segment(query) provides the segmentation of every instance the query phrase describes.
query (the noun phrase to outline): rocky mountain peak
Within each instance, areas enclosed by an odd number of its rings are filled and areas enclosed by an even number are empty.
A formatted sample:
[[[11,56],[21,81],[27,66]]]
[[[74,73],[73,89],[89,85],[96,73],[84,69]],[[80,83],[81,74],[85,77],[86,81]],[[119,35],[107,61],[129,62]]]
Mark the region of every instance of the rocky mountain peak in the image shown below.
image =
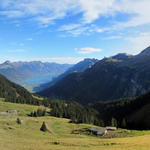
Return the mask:
[[[7,62],[6,60],[3,64],[7,65],[11,63],[8,59]]]
[[[142,56],[150,56],[150,46],[148,47],[142,51],[139,55]]]

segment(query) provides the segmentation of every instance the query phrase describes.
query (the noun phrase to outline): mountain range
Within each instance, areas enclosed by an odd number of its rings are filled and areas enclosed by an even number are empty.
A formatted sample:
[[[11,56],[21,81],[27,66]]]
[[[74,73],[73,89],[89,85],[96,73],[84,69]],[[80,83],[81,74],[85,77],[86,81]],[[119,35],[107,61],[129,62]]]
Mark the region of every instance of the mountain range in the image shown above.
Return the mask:
[[[68,64],[64,64],[50,63],[46,62],[44,63],[39,61],[23,62],[13,62],[7,61],[1,64],[0,65],[0,74],[4,75],[5,76],[10,80],[14,82],[24,86],[31,85],[36,85],[41,83],[45,83],[50,81],[55,77],[63,73],[73,65]]]
[[[79,62],[71,67],[63,73],[58,76],[55,78],[50,82],[42,84],[41,85],[34,88],[33,91],[38,92],[43,90],[47,88],[49,88],[54,85],[59,81],[64,78],[70,74],[77,72],[83,72],[87,69],[92,67],[97,61],[98,63],[98,59],[91,59],[88,58],[84,59],[85,60]]]
[[[74,72],[69,74],[57,82],[52,86],[38,93],[43,96],[55,97],[67,100],[74,100],[80,103],[85,104],[92,103],[100,101],[105,101],[123,98],[130,97],[138,96],[145,93],[150,90],[150,46],[138,54],[133,56],[123,53],[109,58],[105,58],[97,62],[91,67],[82,72]]]
[[[4,99],[9,102],[26,104],[43,105],[47,106],[50,104],[53,111],[53,113],[58,106],[59,110],[56,114],[63,113],[63,111],[66,112],[66,108],[70,116],[71,114],[71,119],[73,118],[73,114],[77,113],[76,115],[79,113],[83,114],[82,117],[85,117],[88,113],[88,117],[93,119],[93,117],[100,118],[96,122],[100,121],[101,125],[103,124],[106,125],[111,125],[112,118],[117,121],[116,122],[118,127],[136,129],[150,129],[150,123],[149,119],[150,111],[149,112],[150,104],[150,92],[147,93],[138,97],[131,98],[112,101],[104,102],[100,102],[93,104],[88,105],[88,107],[77,104],[79,103],[71,102],[66,102],[61,100],[51,99],[46,99],[42,101],[38,97],[31,94],[24,88],[10,81],[2,75],[0,75],[0,100]],[[80,111],[78,112],[74,112],[75,111]],[[63,109],[63,105],[64,107],[65,109]],[[77,120],[80,121],[82,120]]]
[[[89,100],[87,96],[91,96],[90,93],[82,93],[85,98],[85,102],[74,99],[80,103],[85,104],[90,103],[90,104],[83,106],[75,102],[67,102],[60,100],[43,98],[37,96],[30,93],[24,88],[10,81],[2,75],[0,75],[0,98],[1,100],[5,99],[5,101],[18,103],[40,105],[49,106],[50,103],[54,113],[57,111],[57,114],[61,115],[56,117],[62,116],[63,112],[71,114],[71,120],[75,110],[78,115],[78,110],[87,120],[86,113],[90,118],[96,117],[96,122],[91,123],[99,123],[104,126],[112,124],[112,119],[116,123],[118,127],[134,129],[150,129],[150,123],[149,119],[150,111],[149,112],[150,104],[150,92],[147,93],[145,92],[150,91],[149,87],[150,71],[149,63],[150,65],[150,47],[149,47],[143,51],[139,54],[135,56],[124,54],[119,54],[115,56],[108,58],[104,58],[103,60],[97,61],[91,66],[83,72],[74,72],[70,73],[61,79],[53,85],[50,89],[52,88],[61,82],[65,82],[67,87],[73,79],[77,82],[73,82],[74,91],[69,91],[73,93],[72,94],[84,89],[80,83],[79,89],[76,89],[76,85],[84,79],[84,81],[91,80],[95,81],[94,84],[99,83],[99,79],[105,83],[106,87],[102,90],[112,90],[116,92],[115,90],[119,90],[123,93],[122,88],[124,89],[126,93],[134,87],[134,90],[129,92],[131,94],[136,95],[136,97],[128,98],[124,98],[129,96],[119,97],[122,99],[116,100],[117,98],[109,99],[101,101],[87,101]],[[109,84],[106,81],[105,76],[108,80],[111,75],[113,75],[111,79],[109,80]],[[103,81],[100,76],[104,71]],[[95,76],[90,76],[93,72]],[[91,86],[91,82],[88,82],[90,86]],[[107,83],[111,88],[107,87]],[[135,88],[138,91],[135,93]],[[81,121],[80,118],[78,118],[78,121]],[[90,87],[83,87],[88,89]],[[117,75],[114,78],[114,74]],[[142,95],[142,93],[146,93],[146,94]],[[58,105],[58,111],[56,108]],[[72,99],[66,99],[69,100],[74,100]],[[69,77],[71,79],[68,81]],[[99,90],[99,87],[96,88]],[[52,97],[57,97],[57,95],[55,96]],[[111,91],[109,91],[111,95]]]

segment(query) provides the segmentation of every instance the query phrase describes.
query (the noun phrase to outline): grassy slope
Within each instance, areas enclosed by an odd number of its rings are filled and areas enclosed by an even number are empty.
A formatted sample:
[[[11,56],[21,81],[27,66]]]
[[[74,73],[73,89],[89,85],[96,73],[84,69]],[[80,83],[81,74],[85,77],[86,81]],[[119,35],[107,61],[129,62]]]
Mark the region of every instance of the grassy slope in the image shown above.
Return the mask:
[[[150,141],[149,143],[150,135],[149,136],[150,131],[144,132],[146,131],[133,131],[138,135],[143,135],[145,136],[139,136],[123,138],[104,139],[98,138],[94,136],[80,135],[70,134],[72,130],[80,128],[89,127],[90,125],[81,124],[77,125],[68,123],[68,119],[57,118],[53,117],[48,117],[32,118],[25,115],[29,113],[33,110],[35,110],[38,108],[35,106],[17,104],[7,103],[0,101],[0,112],[5,111],[9,109],[14,109],[20,112],[19,116],[15,115],[7,116],[9,115],[0,115],[0,149],[3,150],[59,150],[113,150],[127,150],[125,149],[132,150],[148,150],[150,147]],[[44,133],[39,130],[43,121],[46,121],[51,127],[56,134]],[[18,117],[26,122],[20,125],[16,124],[16,118]],[[53,144],[57,142],[60,144]],[[147,133],[146,135],[143,134]]]

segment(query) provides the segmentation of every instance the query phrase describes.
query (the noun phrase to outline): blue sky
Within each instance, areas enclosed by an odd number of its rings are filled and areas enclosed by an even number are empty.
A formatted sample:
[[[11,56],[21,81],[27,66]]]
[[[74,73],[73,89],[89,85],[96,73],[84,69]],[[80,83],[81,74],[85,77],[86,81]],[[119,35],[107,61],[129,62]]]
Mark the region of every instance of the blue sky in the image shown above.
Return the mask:
[[[100,59],[104,57],[108,57],[116,54],[125,52],[131,54],[136,54],[145,48],[150,45],[150,0],[20,0],[0,0],[0,63],[6,60],[15,61],[20,61],[18,60],[27,61],[37,60],[64,63],[75,63],[85,58],[96,58]]]

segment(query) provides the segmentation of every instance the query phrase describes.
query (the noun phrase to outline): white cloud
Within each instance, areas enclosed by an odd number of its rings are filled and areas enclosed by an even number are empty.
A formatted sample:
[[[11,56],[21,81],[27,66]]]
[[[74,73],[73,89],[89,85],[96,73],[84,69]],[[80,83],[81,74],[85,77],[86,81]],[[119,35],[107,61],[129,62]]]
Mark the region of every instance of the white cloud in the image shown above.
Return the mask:
[[[101,32],[105,31],[99,28],[95,31],[101,33]]]
[[[0,15],[6,16],[10,18],[26,18],[30,17],[30,20],[35,20],[41,23],[42,24],[51,24],[54,20],[58,19],[62,19],[69,15],[69,16],[73,16],[77,14],[80,14],[78,20],[75,20],[74,24],[70,25],[61,27],[61,29],[65,31],[70,32],[77,35],[86,31],[91,32],[93,32],[93,26],[87,26],[85,25],[91,24],[96,20],[101,18],[102,16],[105,17],[114,16],[120,13],[125,14],[131,16],[125,21],[115,22],[115,25],[109,28],[117,30],[128,27],[134,27],[147,24],[150,24],[150,16],[149,18],[150,10],[150,0],[95,0],[54,0],[23,0],[19,1],[13,0],[1,0],[0,3],[0,8],[2,8],[0,12]],[[94,29],[94,32],[99,32],[104,31],[103,29]],[[82,24],[81,25],[76,22],[82,22]],[[107,25],[107,21],[105,24]],[[101,23],[101,19],[100,22],[98,23]]]
[[[29,60],[34,60],[38,61],[39,59],[39,61],[48,62],[53,62],[62,63],[60,64],[65,63],[74,64],[84,59],[85,58],[79,57],[46,57],[48,58],[44,57],[46,58],[32,58]]]
[[[34,39],[30,38],[25,39],[28,41],[32,41]]]
[[[72,24],[68,25],[64,25],[61,27],[60,27],[59,31],[68,31],[76,29],[79,27],[81,27],[81,24]]]
[[[102,39],[106,40],[111,40],[124,38],[123,37],[119,35],[115,35],[113,36],[109,36],[105,38]]]
[[[121,0],[120,2],[116,3],[117,7],[116,5],[116,11],[127,14],[132,15],[127,21],[121,23],[119,22],[114,26],[116,29],[121,28],[131,27],[135,27],[147,24],[150,24],[150,16],[149,18],[150,10],[150,1],[148,0],[135,0],[137,1],[131,0]]]
[[[3,9],[4,8],[10,5],[11,1],[12,0],[2,0],[0,1],[0,5]]]
[[[81,34],[86,33],[87,35],[89,28],[90,27],[80,27],[78,28],[77,28],[73,30],[68,30],[68,33],[73,34],[71,35],[77,36]]]
[[[17,49],[15,50],[8,50],[8,52],[13,53],[24,53],[26,51],[23,49]]]
[[[101,52],[103,50],[101,49],[88,47],[79,49],[75,48],[75,52],[76,51],[80,54],[88,54],[97,52]]]
[[[78,35],[86,32],[86,33],[110,31],[123,29],[129,27],[134,27],[150,24],[150,16],[149,18],[150,11],[150,7],[149,9],[150,4],[150,0],[136,0],[136,2],[133,0],[100,0],[87,0],[80,0],[78,4],[79,4],[80,12],[84,13],[83,14],[83,16],[80,22],[82,22],[82,24],[66,25],[61,28],[61,29],[70,33],[74,35]],[[124,21],[115,21],[110,23],[113,25],[109,25],[109,27],[98,28],[96,25],[87,25],[92,23],[97,19],[99,19],[102,15],[103,17],[114,16],[120,13],[125,14],[130,17]],[[107,26],[107,21],[106,24]]]
[[[137,54],[142,50],[149,46],[150,46],[150,32],[146,32],[148,33],[139,33],[138,35],[131,37],[127,37],[126,39],[131,45],[131,50],[133,54]]]
[[[95,25],[93,24],[89,25],[83,24],[72,24],[68,25],[65,25],[61,27],[60,27],[59,31],[66,31],[68,33],[74,35],[72,36],[77,36],[81,34],[86,34],[87,35],[94,32],[100,33],[104,31],[103,30],[99,28]]]
[[[71,0],[54,0],[56,1],[50,0],[23,0],[19,1],[13,0],[1,0],[0,5],[1,8],[8,10],[6,11],[2,10],[0,14],[3,15],[10,17],[14,17],[15,18],[20,16],[21,17],[31,17],[31,15],[33,19],[39,21],[40,23],[47,24],[56,19],[61,19],[59,18],[65,17],[68,11],[73,9],[74,5],[76,5],[75,0],[69,1]]]
[[[85,23],[90,23],[97,19],[101,16],[104,15],[109,14],[109,15],[113,13],[114,8],[112,8],[116,6],[114,5],[113,5],[115,1],[116,0],[88,0],[88,3],[87,0],[80,0],[81,10],[82,12],[83,10],[83,21],[85,21]]]
[[[16,61],[14,62],[19,61],[29,61],[27,62],[31,61],[35,61],[50,62],[54,62],[62,64],[68,63],[66,64],[74,64],[78,63],[78,62],[83,60],[84,59],[86,58],[82,57],[46,57],[32,58],[24,58],[20,60],[19,58],[8,57],[2,58],[0,56],[0,62],[5,62],[3,61],[9,60],[13,62]]]
[[[24,14],[24,13],[18,10],[11,10],[7,11],[0,11],[0,15],[4,15],[8,17],[9,18],[15,18],[13,17],[18,18],[19,18],[25,15]]]

